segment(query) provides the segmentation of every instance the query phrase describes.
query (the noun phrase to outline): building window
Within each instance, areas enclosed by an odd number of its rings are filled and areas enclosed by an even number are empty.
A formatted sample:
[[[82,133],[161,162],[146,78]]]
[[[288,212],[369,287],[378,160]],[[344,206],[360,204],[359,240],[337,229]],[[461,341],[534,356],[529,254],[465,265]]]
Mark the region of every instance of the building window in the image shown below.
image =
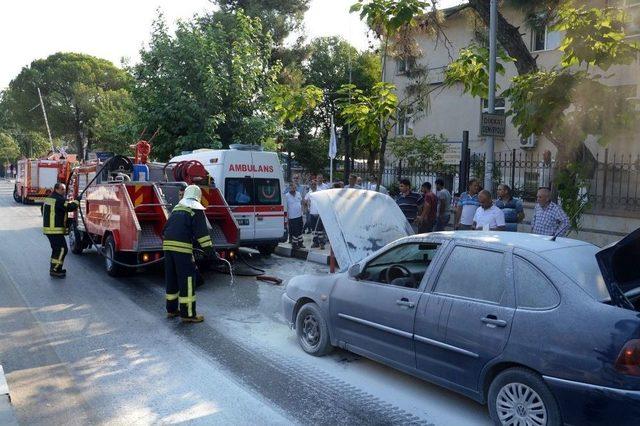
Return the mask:
[[[495,113],[504,114],[506,110],[505,102],[505,98],[496,98],[494,107]],[[488,99],[482,99],[482,112],[484,113],[488,113],[489,111]]]
[[[413,123],[413,109],[401,109],[398,114],[398,119],[396,127],[396,136],[411,136],[414,134]]]
[[[406,59],[404,58],[397,58],[395,59],[396,69],[396,74],[400,75],[401,74],[405,74],[411,71],[415,68],[415,59],[413,58]]]
[[[561,32],[549,30],[548,26],[546,25],[542,28],[534,29],[532,36],[532,51],[540,51],[553,50],[557,49],[560,45],[562,41],[563,36]]]

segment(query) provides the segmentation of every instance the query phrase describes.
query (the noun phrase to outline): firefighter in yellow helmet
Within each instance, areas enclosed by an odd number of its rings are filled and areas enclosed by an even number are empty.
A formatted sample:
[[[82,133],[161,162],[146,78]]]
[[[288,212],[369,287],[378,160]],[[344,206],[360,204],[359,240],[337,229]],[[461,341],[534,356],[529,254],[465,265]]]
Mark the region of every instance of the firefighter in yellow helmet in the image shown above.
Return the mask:
[[[67,222],[68,212],[78,209],[80,197],[73,201],[69,202],[65,199],[66,188],[64,183],[56,183],[54,187],[53,192],[44,199],[41,209],[43,217],[43,232],[47,237],[50,243],[52,250],[50,261],[50,276],[58,278],[66,278],[66,270],[63,268],[64,260],[68,251],[65,235],[68,234]]]
[[[165,260],[166,301],[167,317],[172,318],[180,316],[183,322],[194,323],[203,321],[204,317],[196,313],[195,293],[196,279],[196,267],[193,255],[194,244],[198,244],[202,249],[209,251],[213,250],[213,244],[209,234],[204,213],[205,207],[200,203],[201,197],[201,189],[195,185],[188,185],[185,190],[183,197],[173,210],[163,230],[163,247]]]

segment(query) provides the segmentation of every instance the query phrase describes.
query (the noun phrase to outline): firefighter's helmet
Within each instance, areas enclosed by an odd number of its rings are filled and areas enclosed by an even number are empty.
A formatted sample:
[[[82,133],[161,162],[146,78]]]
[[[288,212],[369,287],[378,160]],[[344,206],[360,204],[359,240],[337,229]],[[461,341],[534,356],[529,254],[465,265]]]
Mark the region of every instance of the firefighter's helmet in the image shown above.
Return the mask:
[[[183,197],[180,204],[193,209],[200,210],[205,210],[205,207],[200,203],[202,194],[200,187],[196,185],[190,185],[185,188]]]

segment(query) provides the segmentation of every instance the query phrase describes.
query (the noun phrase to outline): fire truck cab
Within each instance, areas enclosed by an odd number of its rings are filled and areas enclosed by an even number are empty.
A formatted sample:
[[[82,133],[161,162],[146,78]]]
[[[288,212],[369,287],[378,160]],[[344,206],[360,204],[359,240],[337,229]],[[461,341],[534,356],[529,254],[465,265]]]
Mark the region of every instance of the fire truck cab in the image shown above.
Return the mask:
[[[274,251],[278,243],[286,240],[286,217],[283,201],[284,182],[282,169],[276,152],[263,152],[259,146],[235,144],[228,149],[219,150],[207,149],[197,150],[171,159],[171,163],[195,160],[201,162],[222,193],[240,228],[240,245],[247,247],[256,247],[262,254],[269,255]]]

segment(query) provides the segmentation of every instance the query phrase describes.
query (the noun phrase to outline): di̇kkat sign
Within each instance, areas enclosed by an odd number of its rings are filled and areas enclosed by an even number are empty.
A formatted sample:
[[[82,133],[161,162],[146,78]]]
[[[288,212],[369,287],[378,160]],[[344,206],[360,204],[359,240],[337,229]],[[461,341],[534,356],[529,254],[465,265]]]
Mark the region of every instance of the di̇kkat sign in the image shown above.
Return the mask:
[[[481,118],[480,132],[481,136],[490,136],[504,138],[505,134],[506,120],[506,116],[503,114],[496,114],[482,113]]]

